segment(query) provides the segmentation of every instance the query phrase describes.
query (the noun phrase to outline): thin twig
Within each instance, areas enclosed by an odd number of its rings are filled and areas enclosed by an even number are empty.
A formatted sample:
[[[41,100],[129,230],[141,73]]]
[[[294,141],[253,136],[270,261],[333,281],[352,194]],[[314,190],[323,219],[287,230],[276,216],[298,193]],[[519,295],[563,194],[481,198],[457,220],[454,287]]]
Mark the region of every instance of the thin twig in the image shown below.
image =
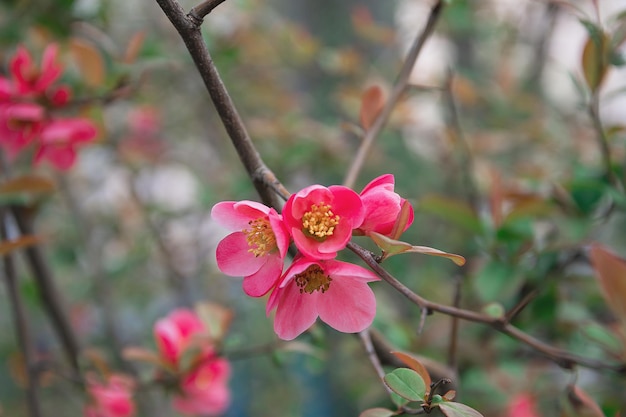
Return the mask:
[[[218,6],[226,0],[205,0],[200,4],[194,7],[190,10],[189,15],[201,23],[205,16],[206,16],[213,10]]]
[[[597,92],[594,92],[591,97],[588,110],[594,128],[596,132],[596,137],[603,161],[605,173],[610,182],[615,186],[617,190],[623,193],[624,191],[623,185],[615,174],[615,173],[612,167],[611,156],[611,152],[608,139],[599,115],[599,97]]]
[[[451,317],[450,339],[450,343],[448,348],[447,365],[456,371],[457,369],[457,360],[458,340],[459,318],[455,317]],[[456,276],[454,284],[454,293],[452,306],[459,308],[460,306],[461,299],[462,279],[460,276]]]
[[[238,112],[221,78],[209,52],[200,30],[200,21],[187,15],[176,0],[156,0],[160,7],[181,36],[200,74],[223,124],[246,170],[262,200],[267,205],[280,210],[280,202],[277,195],[286,200],[290,193],[282,186],[273,173],[265,164],[258,153]]]
[[[350,242],[347,247],[360,257],[367,265],[383,279],[413,303],[422,308],[470,321],[484,324],[525,344],[544,355],[562,367],[568,369],[573,368],[576,364],[593,369],[606,369],[622,374],[626,374],[626,363],[610,363],[576,355],[561,349],[556,348],[531,336],[500,318],[490,316],[472,311],[433,302],[422,297],[412,291],[379,265],[376,259],[376,255],[354,243]]]
[[[439,0],[433,7],[430,12],[426,25],[416,38],[407,56],[403,66],[398,76],[389,98],[371,127],[367,130],[355,157],[349,169],[344,181],[344,185],[348,187],[353,188],[356,182],[357,177],[374,142],[382,130],[399,100],[407,90],[409,86],[409,80],[412,70],[425,42],[429,38],[433,31],[444,7],[444,0]]]
[[[40,246],[34,245],[23,249],[36,283],[44,306],[48,312],[54,328],[58,334],[67,357],[74,371],[79,371],[79,363],[78,359],[80,351],[79,344],[68,319],[63,306],[67,304],[63,300],[56,286],[52,272],[46,262]],[[11,210],[22,235],[35,235],[32,213],[26,208],[21,206],[12,206]]]
[[[3,258],[5,279],[9,301],[11,307],[18,344],[22,353],[26,371],[24,375],[25,379],[27,405],[30,417],[37,417],[41,416],[41,409],[39,400],[38,385],[38,373],[35,367],[36,363],[35,350],[29,332],[29,328],[25,310],[19,292],[14,260],[13,254],[8,252]],[[9,218],[7,210],[2,210],[1,217],[0,234],[3,240],[9,239],[7,231],[7,225]]]
[[[383,382],[383,378],[385,377],[385,372],[373,344],[369,329],[366,329],[359,333],[359,336],[364,347],[366,353],[369,359],[381,382]],[[383,385],[384,387],[389,394],[393,392],[384,382]]]
[[[155,243],[160,254],[160,259],[167,272],[168,279],[171,286],[176,292],[180,303],[187,306],[192,306],[193,300],[190,279],[186,274],[181,273],[175,265],[172,252],[164,240],[160,229],[150,216],[150,213],[138,194],[133,175],[129,177],[128,186],[132,200],[140,215],[152,239]]]

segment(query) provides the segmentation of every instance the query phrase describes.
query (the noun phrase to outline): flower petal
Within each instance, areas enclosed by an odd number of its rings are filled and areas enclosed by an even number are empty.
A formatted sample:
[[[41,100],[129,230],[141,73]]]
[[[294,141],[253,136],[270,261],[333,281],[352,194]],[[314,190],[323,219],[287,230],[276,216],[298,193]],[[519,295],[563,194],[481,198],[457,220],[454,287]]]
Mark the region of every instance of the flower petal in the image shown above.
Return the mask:
[[[249,221],[265,216],[269,213],[270,208],[254,201],[243,200],[238,202],[232,201],[226,201],[218,203],[211,209],[211,217],[216,221],[228,229],[233,231],[238,230],[238,231],[246,229],[249,225]]]
[[[317,310],[321,320],[340,332],[353,333],[359,332],[371,325],[376,313],[376,300],[373,292],[365,282],[358,280],[345,277],[340,278],[334,277],[329,289],[325,293],[318,296],[317,301]]]
[[[260,297],[266,294],[273,286],[277,285],[282,272],[283,263],[281,257],[269,255],[265,257],[266,261],[256,273],[245,277],[242,284],[244,292],[251,297]]]
[[[248,251],[249,247],[245,234],[241,232],[235,232],[225,237],[218,245],[216,252],[216,257],[218,268],[225,274],[231,276],[241,276],[243,277],[251,275],[259,271],[266,261],[266,257],[255,257],[252,253]]]
[[[279,338],[286,340],[292,340],[309,328],[315,321],[318,315],[316,307],[317,292],[312,294],[304,293],[301,294],[299,287],[292,280],[288,285],[281,289],[276,289],[280,292],[274,324],[274,329]]]

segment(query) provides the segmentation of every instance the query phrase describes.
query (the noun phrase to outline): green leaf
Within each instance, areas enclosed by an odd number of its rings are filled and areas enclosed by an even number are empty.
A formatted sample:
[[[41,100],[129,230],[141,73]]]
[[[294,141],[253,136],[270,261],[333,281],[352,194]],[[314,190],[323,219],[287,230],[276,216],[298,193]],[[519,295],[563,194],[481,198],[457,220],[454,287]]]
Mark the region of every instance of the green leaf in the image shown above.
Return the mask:
[[[517,278],[515,269],[508,263],[495,260],[492,260],[483,267],[477,274],[474,280],[474,287],[482,300],[489,302],[509,298],[518,288],[520,283]]]
[[[483,417],[483,415],[474,409],[466,405],[461,403],[451,402],[444,402],[439,404],[439,407],[443,414],[448,417]]]
[[[445,252],[430,247],[422,246],[412,246],[411,244],[393,239],[384,235],[374,232],[369,232],[368,235],[384,253],[383,259],[402,253],[419,253],[434,256],[444,257],[449,259],[459,266],[465,265],[465,258],[459,255]]]
[[[389,387],[393,391],[402,397],[410,401],[423,401],[426,389],[424,381],[418,373],[410,369],[403,368],[399,368],[384,376],[384,381]]]
[[[363,411],[359,416],[360,417],[388,417],[392,416],[396,413],[395,412],[387,409],[381,408],[374,408]]]
[[[479,218],[473,209],[468,204],[463,201],[436,195],[431,195],[420,199],[418,208],[465,229],[470,232],[476,234],[482,234],[483,230],[482,224]]]

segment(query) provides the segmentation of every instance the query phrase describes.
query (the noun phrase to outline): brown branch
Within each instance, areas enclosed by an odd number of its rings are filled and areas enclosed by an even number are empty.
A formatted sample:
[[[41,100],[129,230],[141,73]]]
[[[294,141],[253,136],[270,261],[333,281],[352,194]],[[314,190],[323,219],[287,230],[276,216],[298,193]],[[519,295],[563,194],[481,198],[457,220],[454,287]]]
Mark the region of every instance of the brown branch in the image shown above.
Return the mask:
[[[36,360],[34,347],[29,332],[29,328],[25,310],[20,296],[15,268],[15,264],[13,254],[9,253],[3,257],[5,279],[9,301],[11,307],[16,334],[19,347],[22,354],[26,370],[25,374],[25,378],[27,406],[31,417],[37,417],[41,416],[41,409],[39,400],[38,385],[38,373],[36,367]],[[6,228],[9,218],[7,210],[2,210],[0,230],[0,234],[4,240],[9,239]]]
[[[197,6],[193,7],[190,11],[188,15],[194,19],[200,24],[203,20],[205,16],[206,16],[214,9],[226,0],[206,0]]]
[[[412,70],[425,42],[429,38],[433,31],[444,7],[445,0],[438,0],[431,10],[426,24],[423,30],[417,36],[407,56],[393,88],[390,96],[385,105],[372,125],[366,132],[361,144],[344,180],[344,185],[348,187],[353,188],[356,182],[357,177],[374,142],[382,130],[398,102],[409,87],[409,80]]]
[[[186,15],[179,3],[175,0],[156,0],[160,7],[181,36],[201,76],[207,90],[223,124],[246,170],[262,200],[267,205],[280,209],[280,204],[277,194],[284,199],[288,198],[289,192],[282,186],[273,173],[264,163],[255,147],[239,114],[221,78],[209,52],[200,30],[200,21],[192,16]]]
[[[59,336],[62,345],[65,351],[67,357],[74,371],[79,371],[79,364],[78,359],[80,351],[79,345],[63,307],[66,303],[63,300],[56,286],[52,272],[49,268],[41,249],[37,244],[24,249],[27,261],[36,282],[42,302],[48,313],[54,327]],[[31,212],[27,208],[20,206],[12,206],[11,210],[22,235],[35,235],[33,216]]]
[[[609,363],[576,355],[543,342],[526,333],[501,319],[472,311],[433,302],[422,297],[412,291],[379,265],[376,255],[354,243],[350,242],[347,247],[360,257],[366,264],[384,280],[413,303],[423,309],[444,314],[473,322],[482,323],[523,343],[546,356],[563,368],[570,369],[577,365],[599,370],[604,369],[613,371],[622,374],[626,374],[626,363]]]

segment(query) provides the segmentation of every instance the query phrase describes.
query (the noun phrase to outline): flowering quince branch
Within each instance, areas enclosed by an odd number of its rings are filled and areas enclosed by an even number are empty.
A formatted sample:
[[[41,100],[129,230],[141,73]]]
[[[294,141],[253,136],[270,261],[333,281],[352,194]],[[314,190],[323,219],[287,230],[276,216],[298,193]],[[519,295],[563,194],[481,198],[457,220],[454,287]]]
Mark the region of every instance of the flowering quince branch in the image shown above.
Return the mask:
[[[225,128],[246,170],[262,200],[267,206],[278,208],[280,204],[277,195],[286,200],[289,196],[289,192],[282,186],[273,173],[264,163],[255,147],[241,118],[222,80],[209,52],[200,30],[202,20],[190,14],[186,15],[179,3],[175,0],[156,0],[162,10],[179,33],[187,48],[200,74]],[[197,9],[198,16],[203,16]]]
[[[379,276],[402,294],[413,303],[424,309],[441,313],[466,320],[485,324],[527,345],[546,356],[563,368],[570,369],[576,364],[594,369],[607,369],[622,374],[626,374],[626,363],[609,363],[580,356],[571,353],[554,347],[535,338],[525,333],[502,318],[494,317],[472,311],[435,303],[424,298],[413,292],[379,265],[379,261],[375,254],[350,241],[347,247],[357,255]]]
[[[418,35],[410,49],[393,88],[391,95],[378,115],[371,127],[367,130],[355,157],[348,171],[343,184],[348,187],[353,187],[356,181],[358,174],[373,143],[382,130],[396,105],[409,87],[409,80],[411,72],[426,40],[430,37],[434,29],[444,7],[445,0],[438,0],[432,8],[424,28]]]

